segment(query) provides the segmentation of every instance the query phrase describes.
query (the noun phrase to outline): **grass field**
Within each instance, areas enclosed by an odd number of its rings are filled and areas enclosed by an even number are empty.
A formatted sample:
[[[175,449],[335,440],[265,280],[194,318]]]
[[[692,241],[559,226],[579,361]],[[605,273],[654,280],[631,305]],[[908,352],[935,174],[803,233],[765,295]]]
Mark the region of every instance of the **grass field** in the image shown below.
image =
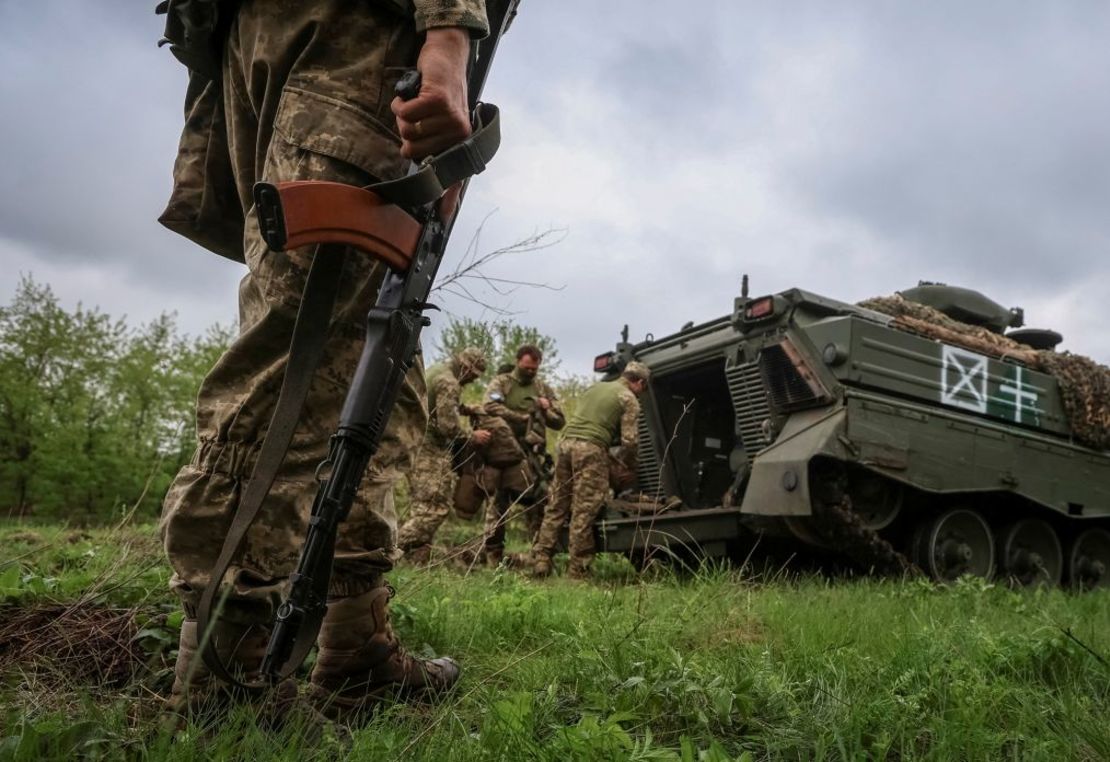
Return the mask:
[[[533,581],[509,571],[401,568],[392,574],[395,624],[412,650],[454,654],[465,668],[458,690],[436,705],[390,705],[342,741],[332,731],[310,744],[298,730],[260,731],[249,707],[172,739],[157,731],[158,695],[167,690],[180,617],[165,585],[167,576],[153,526],[87,531],[9,524],[0,532],[0,759],[327,759],[336,758],[450,760],[641,759],[661,760],[786,759],[1110,759],[1110,592],[1013,591],[972,579],[944,588],[919,581],[829,580],[817,577],[758,579],[737,570],[716,569],[682,577],[661,573],[639,578],[622,559],[603,559],[596,582]]]

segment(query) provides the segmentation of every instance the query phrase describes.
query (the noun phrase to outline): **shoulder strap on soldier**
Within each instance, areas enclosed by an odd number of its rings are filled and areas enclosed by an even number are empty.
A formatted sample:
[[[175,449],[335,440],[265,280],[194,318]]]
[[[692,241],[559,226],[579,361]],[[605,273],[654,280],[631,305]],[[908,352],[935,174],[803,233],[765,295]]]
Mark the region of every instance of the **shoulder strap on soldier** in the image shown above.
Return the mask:
[[[286,368],[278,398],[257,460],[227,534],[219,557],[212,569],[197,612],[198,630],[202,639],[201,655],[206,665],[220,679],[230,684],[256,688],[266,687],[245,685],[231,675],[221,660],[211,639],[210,626],[219,615],[216,596],[230,565],[241,549],[247,532],[259,513],[276,477],[294,433],[315,372],[323,353],[326,336],[341,278],[346,253],[343,247],[320,245],[313,256],[293,332]],[[313,644],[314,638],[297,645],[297,651],[303,650],[305,656]]]

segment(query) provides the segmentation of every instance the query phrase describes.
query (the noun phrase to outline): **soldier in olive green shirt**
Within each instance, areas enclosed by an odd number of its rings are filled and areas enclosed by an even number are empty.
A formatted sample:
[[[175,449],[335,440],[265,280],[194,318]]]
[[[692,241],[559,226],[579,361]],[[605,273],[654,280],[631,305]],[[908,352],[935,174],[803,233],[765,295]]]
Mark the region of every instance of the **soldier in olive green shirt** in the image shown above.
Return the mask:
[[[567,575],[577,578],[587,577],[594,553],[593,525],[609,490],[609,447],[615,444],[619,449],[617,458],[630,468],[635,466],[637,443],[637,420],[640,408],[637,398],[646,390],[650,372],[641,362],[628,362],[619,380],[595,383],[579,398],[574,414],[563,433],[559,444],[554,480],[544,518],[533,547],[534,574],[544,577],[552,572],[551,560],[563,524],[570,518],[569,543],[570,561]]]

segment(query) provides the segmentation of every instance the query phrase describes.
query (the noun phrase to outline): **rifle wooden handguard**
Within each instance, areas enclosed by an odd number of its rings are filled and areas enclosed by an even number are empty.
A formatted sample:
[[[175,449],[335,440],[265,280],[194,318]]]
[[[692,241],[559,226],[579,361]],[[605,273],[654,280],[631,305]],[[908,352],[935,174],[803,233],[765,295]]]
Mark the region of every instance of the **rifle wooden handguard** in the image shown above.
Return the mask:
[[[409,267],[421,233],[421,224],[400,207],[387,201],[377,194],[364,188],[341,183],[322,181],[293,181],[274,184],[258,183],[254,189],[257,214],[262,237],[270,248],[277,251],[324,243],[345,244],[356,248],[382,261],[396,272],[405,272]]]

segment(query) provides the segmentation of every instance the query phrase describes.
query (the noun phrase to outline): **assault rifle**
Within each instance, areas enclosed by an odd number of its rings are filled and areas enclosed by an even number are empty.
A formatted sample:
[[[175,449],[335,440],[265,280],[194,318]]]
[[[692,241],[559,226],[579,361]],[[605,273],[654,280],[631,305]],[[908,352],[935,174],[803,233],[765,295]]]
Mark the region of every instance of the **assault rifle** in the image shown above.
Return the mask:
[[[420,331],[430,322],[423,312],[432,307],[428,301],[469,177],[481,172],[500,144],[497,107],[477,102],[498,44],[516,13],[519,0],[486,0],[490,35],[475,45],[467,81],[474,132],[466,141],[413,167],[407,177],[362,188],[332,182],[306,181],[255,185],[255,198],[261,233],[271,250],[317,245],[303,293],[282,388],[266,438],[197,612],[203,660],[215,675],[233,685],[255,690],[275,684],[297,669],[313,645],[325,612],[338,526],[346,518],[369,463],[377,449],[406,374],[418,350]],[[291,576],[289,595],[279,608],[262,667],[262,681],[249,683],[229,673],[209,637],[211,621],[219,614],[217,594],[229,565],[242,546],[246,532],[263,503],[287,449],[320,356],[348,247],[381,260],[389,269],[367,321],[366,342],[325,460],[317,469],[318,488],[296,570]],[[419,93],[419,74],[411,71],[398,84],[398,94],[409,99]]]

